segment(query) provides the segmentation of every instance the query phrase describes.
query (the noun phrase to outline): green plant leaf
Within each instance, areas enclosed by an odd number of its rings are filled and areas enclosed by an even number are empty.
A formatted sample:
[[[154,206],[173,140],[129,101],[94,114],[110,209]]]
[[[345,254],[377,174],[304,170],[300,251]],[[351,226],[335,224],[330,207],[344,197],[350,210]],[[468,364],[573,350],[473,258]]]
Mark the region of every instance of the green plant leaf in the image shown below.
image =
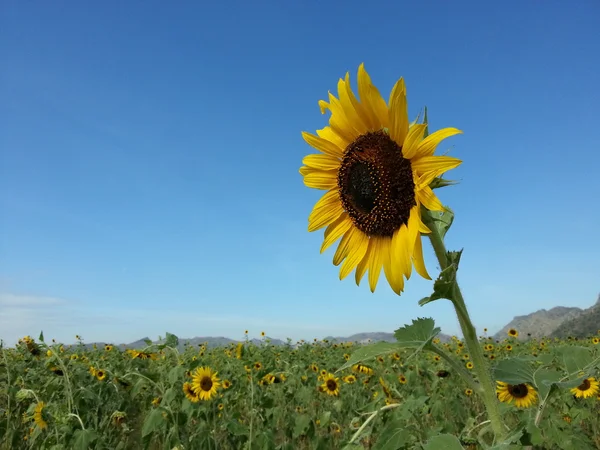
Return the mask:
[[[373,344],[364,346],[356,350],[345,364],[336,371],[336,373],[341,371],[356,364],[373,359],[381,355],[385,355],[399,351],[397,350],[403,347],[397,343],[382,342],[378,342]]]
[[[533,376],[534,384],[538,391],[540,397],[542,401],[547,397],[550,392],[552,385],[558,383],[562,377],[560,373],[555,370],[551,370],[543,367],[536,370]]]
[[[386,424],[384,428],[378,433],[379,435],[375,444],[372,448],[374,450],[396,450],[405,446],[411,438],[411,434],[406,426],[406,421],[392,420]]]
[[[94,430],[90,429],[80,430],[82,429],[77,429],[74,433],[73,449],[80,450],[87,450],[90,448],[90,444],[97,438],[97,434]]]
[[[236,420],[231,420],[227,425],[227,429],[232,435],[237,436],[243,436],[248,434],[248,432],[247,428]]]
[[[493,370],[494,377],[496,381],[501,381],[510,384],[517,385],[515,384],[527,383],[534,384],[534,372],[529,362],[519,358],[510,358],[499,361]]]
[[[445,207],[445,212],[427,210],[426,208],[421,208],[422,216],[426,223],[427,227],[435,227],[440,234],[443,239],[450,228],[453,222],[454,217],[454,213],[449,207]]]
[[[39,338],[38,339],[40,342],[44,342],[44,335],[42,330],[39,335]]]
[[[311,422],[311,418],[306,414],[302,414],[297,416],[296,417],[293,433],[293,438],[296,439],[300,436],[306,433]]]
[[[439,334],[441,330],[439,327],[435,327],[435,321],[431,318],[417,318],[416,320],[412,320],[412,325],[406,325],[396,330],[394,334],[400,346],[406,348],[416,348],[418,352],[425,346],[431,343],[432,340]]]
[[[453,300],[454,287],[456,276],[456,265],[451,264],[440,273],[433,286],[434,292],[429,297],[425,297],[418,302],[419,306],[422,306],[436,300],[443,299]]]
[[[164,419],[162,415],[163,410],[161,408],[157,408],[150,411],[145,420],[142,429],[142,437],[144,437],[151,433],[155,431],[164,423]]]
[[[177,336],[168,332],[166,332],[165,346],[172,347],[174,348],[178,346],[179,342],[179,340]]]
[[[456,436],[448,434],[443,434],[431,437],[424,446],[424,450],[464,450],[459,440]]]
[[[560,349],[559,351],[563,360],[563,363],[568,373],[572,375],[587,369],[587,366],[593,363],[593,357],[589,348],[577,346],[568,346]]]

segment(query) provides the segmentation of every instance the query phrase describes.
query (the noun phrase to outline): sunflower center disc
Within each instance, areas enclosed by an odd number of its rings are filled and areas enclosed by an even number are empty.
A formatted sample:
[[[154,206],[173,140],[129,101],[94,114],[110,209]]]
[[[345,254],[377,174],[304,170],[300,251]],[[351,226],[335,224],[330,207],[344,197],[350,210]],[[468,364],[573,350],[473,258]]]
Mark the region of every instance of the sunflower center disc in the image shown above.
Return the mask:
[[[384,236],[391,237],[403,224],[407,224],[411,209],[416,205],[412,167],[410,161],[403,157],[401,148],[383,131],[364,133],[347,147],[338,174],[338,186],[342,205],[356,227],[369,236]]]
[[[210,391],[212,387],[213,383],[211,379],[208,377],[203,377],[200,383],[200,386],[203,391]]]
[[[519,384],[512,387],[512,391],[511,394],[516,398],[521,398],[526,397],[528,392],[528,388],[524,385],[523,384]]]
[[[337,387],[337,385],[335,381],[333,380],[328,380],[327,382],[327,386],[328,390],[333,391],[335,391]]]
[[[590,381],[587,379],[585,379],[578,388],[581,391],[585,391],[589,389],[590,389],[591,385]]]

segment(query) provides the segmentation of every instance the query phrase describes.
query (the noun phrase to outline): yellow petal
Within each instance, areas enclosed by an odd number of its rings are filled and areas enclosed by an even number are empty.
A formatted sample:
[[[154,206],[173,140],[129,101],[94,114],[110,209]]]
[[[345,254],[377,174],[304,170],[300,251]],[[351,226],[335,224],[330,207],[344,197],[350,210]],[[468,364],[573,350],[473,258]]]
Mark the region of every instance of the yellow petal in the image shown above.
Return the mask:
[[[413,258],[413,262],[415,267],[416,272],[421,276],[426,279],[431,280],[431,278],[428,273],[426,269],[423,256],[422,241],[421,237],[419,234],[414,244]]]
[[[329,93],[330,107],[332,114],[329,121],[332,129],[338,134],[350,142],[354,141],[360,134],[358,130],[354,128],[353,124],[346,115],[346,112],[340,102],[333,94]]]
[[[304,176],[304,184],[308,187],[323,190],[328,190],[337,187],[337,171],[324,171],[308,168],[311,171],[307,171],[303,174]]]
[[[335,170],[339,169],[341,162],[338,158],[323,154],[311,154],[303,157],[302,163],[309,167],[321,170]]]
[[[383,246],[386,250],[384,254],[384,264],[383,262],[384,273],[389,284],[392,289],[396,294],[400,295],[403,290],[404,286],[404,277],[401,269],[396,266],[392,264],[391,252],[392,238],[386,237],[387,243]]]
[[[411,273],[411,264],[410,253],[407,251],[409,247],[409,239],[408,241],[409,234],[407,225],[403,225],[397,230],[396,230],[392,238],[390,254],[390,264],[394,265],[394,269],[403,276]]]
[[[403,144],[402,149],[403,158],[410,159],[414,158],[419,143],[422,139],[427,125],[425,124],[416,124],[410,128],[408,134]]]
[[[358,265],[355,272],[355,281],[357,285],[358,286],[359,286],[362,279],[367,270],[370,258],[370,246],[365,254],[365,255]]]
[[[372,249],[369,261],[368,274],[369,283],[371,292],[375,292],[376,287],[381,271],[384,259],[384,252],[382,246],[386,241],[378,237],[375,237],[370,239],[373,249]]]
[[[426,208],[432,211],[443,211],[444,207],[433,191],[430,187],[426,186],[416,192],[418,202],[422,203]]]
[[[457,167],[463,162],[460,159],[448,156],[426,156],[422,157],[416,157],[411,160],[411,168],[421,174],[429,172],[433,172],[439,175],[447,171]]]
[[[415,240],[419,233],[419,225],[421,221],[420,216],[420,204],[411,209],[409,218],[407,226],[407,242],[406,253],[409,259],[408,270],[405,274],[407,281],[410,277],[412,272],[412,267],[411,258],[413,254],[414,250]]]
[[[343,259],[347,256],[350,250],[350,246],[356,239],[360,239],[364,235],[361,231],[354,227],[350,227],[348,231],[344,235],[334,255],[333,262],[334,265],[339,265]],[[354,236],[359,234],[362,236],[356,237]]]
[[[341,158],[344,151],[342,149],[333,143],[320,137],[311,134],[306,132],[302,132],[302,136],[307,143],[316,149],[330,156]]]
[[[323,195],[323,196],[315,205],[309,217],[308,231],[312,232],[324,227],[337,220],[344,211],[340,202],[338,189],[334,189]]]
[[[391,139],[395,141],[398,145],[402,146],[408,134],[409,129],[407,108],[406,91],[403,78],[401,78],[395,85],[390,95],[389,120],[389,132]]]
[[[350,126],[358,133],[358,135],[366,133],[368,127],[359,115],[353,103],[348,94],[350,89],[345,80],[339,79],[338,84],[338,94],[340,103],[343,109]],[[349,76],[347,73],[347,78],[349,82]]]
[[[318,102],[321,113],[321,114],[325,114],[328,109],[329,111],[329,103],[323,100],[319,100]]]
[[[345,150],[346,148],[351,142],[347,141],[332,130],[331,127],[328,126],[316,131],[318,136],[322,138],[331,142],[340,148],[340,149]]]
[[[364,67],[364,63],[359,66],[358,73],[358,89],[361,103],[364,105],[365,109],[370,115],[371,119],[378,128],[377,129],[385,128],[389,127],[388,109],[384,99],[383,99],[378,90],[372,83],[370,77]]]
[[[420,142],[418,148],[416,149],[415,156],[419,157],[426,156],[432,156],[438,144],[443,140],[451,136],[458,134],[462,134],[463,132],[455,128],[444,128],[433,133]]]
[[[326,229],[324,235],[324,240],[321,247],[320,253],[322,253],[345,233],[347,232],[352,225],[351,221],[346,213],[343,213],[337,220],[329,225]]]
[[[352,90],[351,86],[349,73],[347,73],[345,79],[345,83],[346,91],[347,95],[361,120],[365,125],[366,129],[374,131],[378,130],[379,128],[376,121],[372,120],[372,116],[358,100],[355,96]]]
[[[355,233],[353,239],[350,241],[348,254],[341,267],[339,276],[341,281],[343,279],[352,272],[363,258],[369,245],[370,240],[366,234],[361,232]]]

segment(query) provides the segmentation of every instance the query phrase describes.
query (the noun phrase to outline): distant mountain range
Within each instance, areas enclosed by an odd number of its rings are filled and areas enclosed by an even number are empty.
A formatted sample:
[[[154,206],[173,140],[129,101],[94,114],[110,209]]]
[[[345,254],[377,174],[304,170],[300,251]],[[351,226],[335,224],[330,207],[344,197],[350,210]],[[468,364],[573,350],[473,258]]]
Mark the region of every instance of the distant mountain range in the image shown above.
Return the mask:
[[[527,315],[521,316],[517,316],[497,333],[494,336],[495,339],[503,339],[507,337],[507,331],[511,328],[516,329],[519,333],[519,339],[550,337],[565,337],[569,336],[582,338],[597,334],[600,327],[600,296],[599,294],[596,303],[589,308],[585,309],[574,307],[568,307],[558,306],[548,310],[542,309]]]
[[[542,309],[524,316],[517,316],[497,333],[492,338],[500,340],[507,337],[507,332],[511,327],[519,331],[519,339],[550,337],[565,337],[569,336],[582,338],[597,334],[600,327],[600,294],[594,305],[586,309],[558,306],[548,310]],[[394,342],[395,340],[393,333],[381,332],[364,332],[345,337],[337,337],[329,336],[324,339],[330,342],[354,342],[362,344],[381,341]],[[178,350],[182,351],[188,346],[198,346],[206,343],[208,348],[221,347],[240,342],[229,338],[207,336],[209,337],[196,337],[189,339],[179,338]],[[131,343],[119,345],[123,349],[139,349],[147,347],[149,343],[159,344],[165,341],[152,341],[147,337]],[[267,342],[271,345],[280,346],[288,344],[295,346],[295,342],[266,337],[264,341],[259,339],[250,340],[253,344],[260,345]],[[450,336],[440,333],[438,336],[443,343],[451,340]],[[96,342],[96,346],[105,346],[104,342]],[[94,343],[84,345],[88,348],[92,347]]]

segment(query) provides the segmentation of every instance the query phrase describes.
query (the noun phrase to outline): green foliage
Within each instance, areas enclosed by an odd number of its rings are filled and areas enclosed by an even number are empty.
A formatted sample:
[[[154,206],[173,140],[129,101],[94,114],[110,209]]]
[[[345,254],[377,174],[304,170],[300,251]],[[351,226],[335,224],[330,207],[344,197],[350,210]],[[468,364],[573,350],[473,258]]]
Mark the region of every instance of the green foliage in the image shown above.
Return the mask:
[[[414,348],[420,350],[427,345],[439,334],[441,330],[439,327],[435,327],[435,321],[431,318],[419,318],[412,321],[412,325],[406,325],[396,330],[394,335],[401,347]]]

